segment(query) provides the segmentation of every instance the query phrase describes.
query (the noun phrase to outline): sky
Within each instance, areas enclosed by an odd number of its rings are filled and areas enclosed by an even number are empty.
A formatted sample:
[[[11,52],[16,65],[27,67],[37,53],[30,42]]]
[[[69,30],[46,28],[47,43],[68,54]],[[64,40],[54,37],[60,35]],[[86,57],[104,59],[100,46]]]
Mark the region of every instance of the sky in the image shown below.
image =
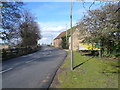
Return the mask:
[[[41,32],[42,38],[38,43],[43,44],[50,44],[56,36],[57,37],[61,32],[65,31],[65,30],[70,28],[70,2],[25,2],[25,6],[24,7],[30,11],[36,18],[37,23],[38,22]],[[83,2],[74,2],[72,3],[73,5],[72,14],[73,18],[72,21],[73,19],[72,23],[73,21],[73,26],[75,26],[77,22],[79,22],[82,18],[83,16],[87,14],[86,12],[92,3],[93,2],[85,2],[83,5]],[[100,3],[96,3],[90,8],[93,9],[98,8],[100,5]]]

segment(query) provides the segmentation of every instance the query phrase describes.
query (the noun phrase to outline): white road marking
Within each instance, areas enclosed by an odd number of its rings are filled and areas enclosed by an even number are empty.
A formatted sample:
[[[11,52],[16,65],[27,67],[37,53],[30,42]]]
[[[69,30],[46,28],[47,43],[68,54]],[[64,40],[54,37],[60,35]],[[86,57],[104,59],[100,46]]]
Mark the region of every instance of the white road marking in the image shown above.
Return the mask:
[[[30,54],[27,56],[32,56],[34,54]]]
[[[46,78],[49,79],[51,77],[47,76]]]
[[[14,68],[9,68],[5,70],[0,72],[0,74],[8,71],[13,69]]]
[[[24,57],[28,57],[26,56],[21,56]]]
[[[41,81],[45,83],[49,81],[47,80],[43,80],[44,81]]]
[[[29,63],[33,61],[34,60],[29,60],[31,61],[27,61],[24,63]]]

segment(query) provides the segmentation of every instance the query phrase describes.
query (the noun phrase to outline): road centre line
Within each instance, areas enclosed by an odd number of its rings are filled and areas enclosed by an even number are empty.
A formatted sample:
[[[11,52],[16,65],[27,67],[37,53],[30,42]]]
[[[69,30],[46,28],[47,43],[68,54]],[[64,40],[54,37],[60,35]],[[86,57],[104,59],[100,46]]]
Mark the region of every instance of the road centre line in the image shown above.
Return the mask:
[[[28,57],[25,55],[23,56],[21,57]]]
[[[13,69],[14,68],[9,68],[5,70],[0,72],[0,74],[8,71]]]
[[[29,60],[31,61],[27,61],[24,63],[29,63],[35,60]]]
[[[4,73],[13,69],[14,68],[8,68],[8,69],[1,71],[0,70],[0,74]],[[33,61],[34,60],[31,60],[24,63],[29,63]],[[15,66],[20,64],[18,63],[13,65],[15,65]]]

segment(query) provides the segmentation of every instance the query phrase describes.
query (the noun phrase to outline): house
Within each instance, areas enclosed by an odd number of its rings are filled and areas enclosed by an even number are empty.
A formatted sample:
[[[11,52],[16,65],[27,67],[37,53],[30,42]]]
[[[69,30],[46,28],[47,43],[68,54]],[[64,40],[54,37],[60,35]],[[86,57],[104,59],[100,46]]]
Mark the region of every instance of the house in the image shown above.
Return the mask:
[[[53,40],[53,43],[54,47],[61,48],[62,48],[62,38],[61,37],[67,32],[65,31],[61,33]]]
[[[73,41],[72,39],[73,43],[72,45],[74,45],[72,47],[74,51],[77,51],[79,48],[79,42],[83,40],[79,40],[78,35],[79,37],[79,30],[76,29],[73,33],[72,35],[73,37]],[[71,35],[69,38],[69,49],[71,49]]]
[[[53,42],[54,46],[54,47],[61,48],[65,48],[63,49],[70,48],[70,33],[71,29],[69,29],[61,33],[55,38]],[[79,44],[78,35],[76,34],[79,34],[79,30],[75,29],[77,28],[77,26],[73,26],[75,27],[72,27],[72,31],[75,33],[73,33],[74,39],[74,44],[75,42],[74,47],[75,51],[78,47],[77,45],[76,47],[76,43],[78,45]],[[67,41],[66,42],[66,40],[67,40]]]
[[[86,37],[90,35],[86,32],[85,32],[79,28],[76,28],[73,33],[72,36],[73,34],[73,41],[72,39],[73,43],[73,46],[72,47],[74,51],[78,51],[79,49],[80,42],[81,44],[82,42],[85,38]],[[71,37],[69,37],[69,49],[71,49]]]

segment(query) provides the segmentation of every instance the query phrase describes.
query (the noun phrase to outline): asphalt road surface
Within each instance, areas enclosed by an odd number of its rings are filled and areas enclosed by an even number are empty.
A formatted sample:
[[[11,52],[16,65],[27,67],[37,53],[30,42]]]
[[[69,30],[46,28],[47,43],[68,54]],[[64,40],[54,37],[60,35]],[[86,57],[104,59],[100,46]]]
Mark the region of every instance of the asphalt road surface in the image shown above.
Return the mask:
[[[64,51],[53,47],[43,46],[41,50],[34,53],[23,56],[16,58],[12,59],[2,62],[2,72],[1,70],[0,74],[2,74],[2,88],[48,88],[52,81],[55,74],[55,73],[64,60],[67,55],[68,54]]]

